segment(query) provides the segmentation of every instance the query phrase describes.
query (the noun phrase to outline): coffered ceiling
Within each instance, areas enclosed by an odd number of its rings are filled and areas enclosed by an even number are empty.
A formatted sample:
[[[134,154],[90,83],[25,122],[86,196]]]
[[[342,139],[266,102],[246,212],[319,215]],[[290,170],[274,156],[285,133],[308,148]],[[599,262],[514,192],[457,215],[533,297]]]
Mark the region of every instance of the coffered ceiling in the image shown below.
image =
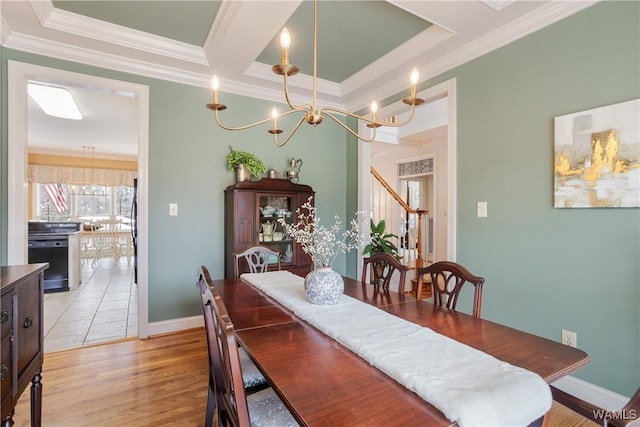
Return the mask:
[[[221,91],[284,102],[281,78],[271,72],[271,66],[280,62],[279,33],[285,25],[293,35],[289,59],[302,70],[289,80],[292,96],[298,105],[309,100],[313,69],[313,4],[308,0],[299,0],[104,1],[3,0],[1,4],[1,42],[6,47],[29,52],[207,88],[213,73],[221,78]],[[410,70],[416,66],[423,81],[562,19],[594,4],[597,0],[554,1],[488,0],[403,0],[347,1],[319,0],[318,5],[318,96],[322,104],[355,111],[366,107],[372,99],[381,100],[407,89]]]

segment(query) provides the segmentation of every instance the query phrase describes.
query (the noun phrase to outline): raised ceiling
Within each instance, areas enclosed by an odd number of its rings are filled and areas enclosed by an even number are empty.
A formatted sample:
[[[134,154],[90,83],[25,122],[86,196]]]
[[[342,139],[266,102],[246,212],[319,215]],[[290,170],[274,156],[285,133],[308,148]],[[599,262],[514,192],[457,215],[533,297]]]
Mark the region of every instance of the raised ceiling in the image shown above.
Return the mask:
[[[223,91],[284,103],[281,78],[270,71],[271,65],[281,62],[278,41],[280,30],[286,25],[292,34],[291,61],[300,68],[301,73],[289,80],[294,101],[299,104],[309,101],[312,70],[313,3],[309,0],[263,1],[215,0],[185,1],[71,1],[24,0],[1,2],[1,42],[7,48],[208,88],[212,73],[219,74]],[[372,99],[381,100],[407,89],[410,69],[417,66],[423,81],[564,18],[594,4],[597,0],[554,1],[478,0],[434,1],[427,0],[343,1],[320,0],[318,6],[318,87],[319,103],[355,111],[366,107]]]

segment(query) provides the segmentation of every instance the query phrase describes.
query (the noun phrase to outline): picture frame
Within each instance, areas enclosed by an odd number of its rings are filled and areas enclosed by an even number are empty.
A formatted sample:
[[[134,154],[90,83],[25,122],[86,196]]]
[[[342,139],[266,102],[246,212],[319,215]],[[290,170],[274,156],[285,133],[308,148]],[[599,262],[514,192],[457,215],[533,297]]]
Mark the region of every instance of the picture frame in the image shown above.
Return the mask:
[[[620,103],[560,116],[554,118],[554,208],[585,208],[640,207],[640,98]]]

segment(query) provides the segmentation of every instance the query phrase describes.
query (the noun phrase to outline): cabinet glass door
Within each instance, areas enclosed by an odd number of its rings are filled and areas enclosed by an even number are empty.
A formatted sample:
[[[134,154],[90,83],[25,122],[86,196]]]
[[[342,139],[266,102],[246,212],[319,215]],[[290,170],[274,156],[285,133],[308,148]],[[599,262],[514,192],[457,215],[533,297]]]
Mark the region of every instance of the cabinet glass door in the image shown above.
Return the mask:
[[[282,219],[290,224],[293,220],[293,209],[294,197],[268,195],[270,196],[258,196],[259,216],[259,220],[258,243],[279,252],[281,263],[292,263],[294,260],[294,243],[290,236],[287,235],[283,226],[277,220]],[[277,264],[277,258],[269,262]]]

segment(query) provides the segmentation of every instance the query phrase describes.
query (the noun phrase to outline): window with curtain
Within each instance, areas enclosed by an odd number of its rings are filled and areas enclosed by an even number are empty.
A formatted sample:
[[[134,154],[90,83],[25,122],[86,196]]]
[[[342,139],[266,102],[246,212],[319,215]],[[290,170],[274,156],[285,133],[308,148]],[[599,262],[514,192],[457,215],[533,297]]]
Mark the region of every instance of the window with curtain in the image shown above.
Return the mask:
[[[113,218],[122,220],[125,225],[131,222],[134,189],[132,186],[121,185],[117,186],[103,186],[99,185],[83,186],[70,185],[65,183],[38,184],[36,186],[35,196],[36,215],[38,220],[55,221],[77,220],[89,222]]]

